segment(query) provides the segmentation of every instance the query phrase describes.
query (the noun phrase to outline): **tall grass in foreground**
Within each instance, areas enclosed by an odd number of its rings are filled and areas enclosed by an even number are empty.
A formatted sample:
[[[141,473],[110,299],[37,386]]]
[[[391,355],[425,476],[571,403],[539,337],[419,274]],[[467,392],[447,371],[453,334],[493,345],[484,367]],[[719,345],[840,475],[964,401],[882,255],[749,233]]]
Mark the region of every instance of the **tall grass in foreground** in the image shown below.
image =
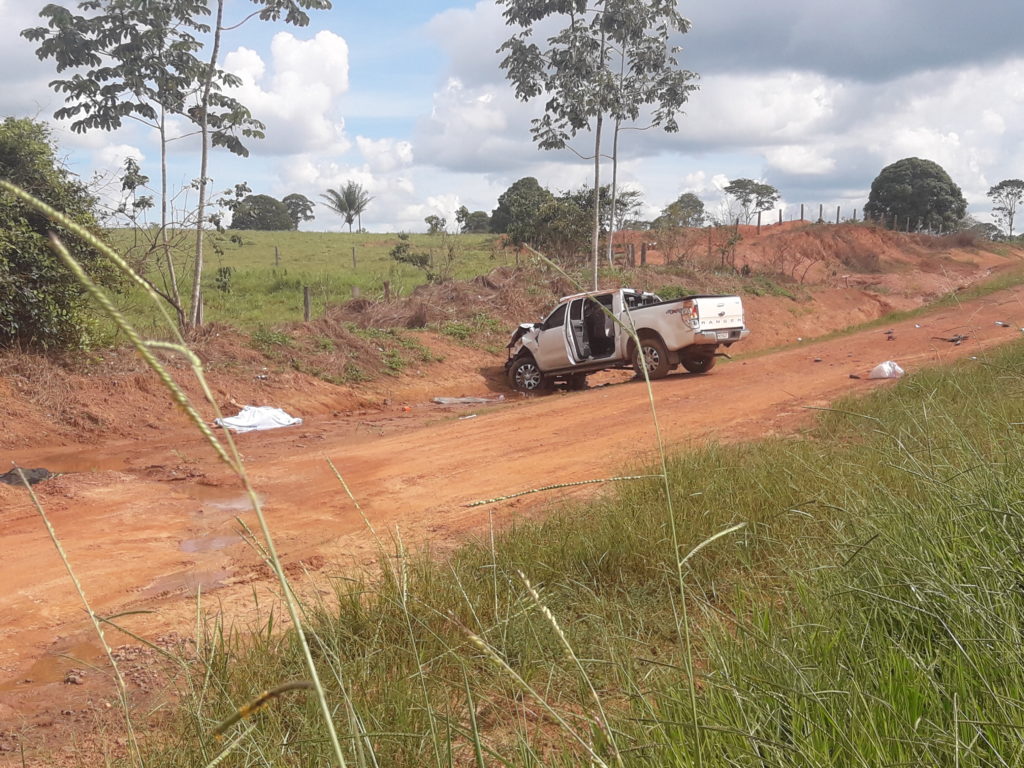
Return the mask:
[[[747,526],[704,547],[683,566],[696,637],[697,717],[694,724],[680,633],[681,612],[660,481],[635,482],[596,502],[561,506],[543,523],[514,526],[497,537],[469,543],[447,559],[407,554],[397,540],[381,553],[379,579],[336,582],[336,600],[304,604],[307,632],[324,680],[345,680],[345,689],[327,683],[339,722],[361,724],[343,738],[354,766],[508,766],[604,764],[688,766],[698,764],[694,726],[702,733],[702,761],[709,766],[1024,765],[1024,669],[1020,637],[1024,622],[1024,450],[1024,345],[1017,344],[982,361],[920,373],[865,399],[842,402],[802,437],[711,447],[678,455],[668,463],[682,553],[737,522]],[[294,635],[267,631],[250,634],[221,633],[193,666],[208,695],[182,716],[182,723],[213,723],[259,691],[302,672],[303,660]],[[321,765],[328,761],[328,744],[313,702],[294,698],[259,714],[226,765]],[[182,727],[145,757],[149,766],[203,765],[194,730]],[[502,519],[500,507],[480,511]]]

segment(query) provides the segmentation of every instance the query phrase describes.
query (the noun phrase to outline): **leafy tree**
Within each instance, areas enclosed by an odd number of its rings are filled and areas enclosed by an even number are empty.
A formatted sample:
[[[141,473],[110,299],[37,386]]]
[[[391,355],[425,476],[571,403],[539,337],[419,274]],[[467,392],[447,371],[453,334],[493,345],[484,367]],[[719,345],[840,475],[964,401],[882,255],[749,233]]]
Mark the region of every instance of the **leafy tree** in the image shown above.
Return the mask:
[[[515,87],[515,96],[524,102],[543,95],[546,99],[544,116],[533,121],[531,132],[540,149],[562,149],[581,130],[593,131],[594,193],[592,243],[594,282],[596,289],[600,230],[600,164],[603,121],[609,114],[618,122],[636,119],[644,105],[656,105],[650,121],[670,131],[678,129],[674,118],[691,89],[685,82],[693,76],[671,74],[677,65],[669,37],[688,29],[689,23],[677,12],[675,0],[606,0],[589,8],[583,0],[497,0],[507,7],[503,14],[507,23],[521,29],[498,49],[506,55],[500,64]],[[565,28],[545,40],[544,50],[533,41],[534,25],[543,24],[553,16],[569,17]],[[619,78],[613,73],[614,53],[619,53]]]
[[[7,192],[0,191],[0,348],[15,345],[43,349],[80,346],[88,342],[87,297],[83,288],[50,249],[48,235],[54,232],[95,281],[105,286],[118,287],[120,280],[114,266],[87,244],[60,228]],[[56,148],[45,125],[28,119],[7,118],[0,125],[0,178],[19,186],[80,224],[94,230],[100,229],[93,214],[95,198],[58,163]]]
[[[625,190],[616,195],[611,185],[603,185],[596,196],[598,200],[598,214],[601,233],[611,233],[616,221],[621,222],[638,209],[641,203],[642,195],[638,190]],[[586,211],[593,221],[595,193],[587,184],[574,191],[570,190],[561,194],[560,199],[574,202],[580,209]]]
[[[960,188],[952,180],[944,169],[933,161],[913,157],[900,160],[884,168],[872,183],[868,202],[864,208],[865,218],[884,218],[890,226],[896,217],[907,223],[907,228],[914,231],[922,228],[932,230],[951,229],[964,217],[967,205]]]
[[[1024,199],[1024,180],[1016,179],[1007,179],[990,188],[986,195],[993,200],[993,212],[997,220],[1006,226],[1006,233],[1008,237],[1013,237],[1013,227],[1015,215],[1018,206]]]
[[[292,221],[292,229],[297,230],[301,221],[309,221],[314,219],[313,210],[315,204],[303,195],[295,192],[284,197],[281,202],[284,204]]]
[[[348,181],[343,187],[337,190],[328,189],[326,193],[321,195],[329,209],[343,216],[351,234],[353,222],[359,221],[359,227],[361,231],[361,214],[373,199],[358,182]]]
[[[588,254],[588,248],[592,227],[592,198],[585,195],[576,196],[568,194],[550,200],[543,204],[536,213],[533,224],[534,230],[531,239],[535,247],[554,256],[571,262],[580,260],[585,261]]]
[[[287,207],[284,203],[268,195],[249,195],[242,199],[234,209],[230,229],[272,231],[292,230],[294,223]]]
[[[444,217],[440,217],[436,215],[428,215],[424,220],[428,226],[428,230],[427,234],[431,235],[435,235],[443,233],[447,225],[447,221]]]
[[[780,197],[779,191],[773,186],[745,178],[733,179],[724,188],[724,192],[735,199],[741,208],[744,223],[749,224],[754,215],[759,212],[772,209]]]
[[[552,193],[540,185],[535,177],[524,177],[512,184],[498,199],[498,204],[491,214],[491,232],[507,234],[510,242],[518,247],[534,238],[537,213],[542,206],[554,199]]]
[[[704,202],[692,192],[686,192],[663,209],[661,215],[652,222],[652,227],[660,229],[672,227],[678,228],[689,227],[701,227],[705,222],[706,218]]]
[[[301,26],[309,24],[307,10],[331,8],[331,0],[252,0],[258,8],[236,24],[224,25],[224,0],[214,0],[213,23],[205,21],[212,15],[209,0],[80,0],[80,16],[57,4],[46,5],[40,15],[48,19],[48,26],[23,30],[24,37],[41,43],[36,53],[41,59],[54,58],[59,73],[67,69],[79,70],[71,78],[50,83],[59,92],[67,93],[67,106],[58,112],[56,117],[80,117],[73,125],[74,130],[115,130],[124,118],[138,119],[157,128],[161,139],[163,233],[167,227],[166,150],[166,116],[181,115],[193,122],[201,139],[199,174],[194,184],[198,190],[191,304],[186,314],[180,300],[169,247],[165,246],[172,287],[172,299],[182,325],[198,326],[201,315],[201,277],[203,272],[209,156],[211,147],[222,146],[241,156],[249,154],[241,138],[263,138],[263,127],[242,104],[226,94],[224,88],[240,84],[239,78],[217,69],[223,32],[237,28],[254,17]],[[209,44],[209,56],[204,62],[199,56]]]
[[[491,219],[489,214],[485,211],[476,211],[470,212],[466,206],[461,206],[456,212],[456,221],[459,226],[462,233],[486,233],[491,231]]]

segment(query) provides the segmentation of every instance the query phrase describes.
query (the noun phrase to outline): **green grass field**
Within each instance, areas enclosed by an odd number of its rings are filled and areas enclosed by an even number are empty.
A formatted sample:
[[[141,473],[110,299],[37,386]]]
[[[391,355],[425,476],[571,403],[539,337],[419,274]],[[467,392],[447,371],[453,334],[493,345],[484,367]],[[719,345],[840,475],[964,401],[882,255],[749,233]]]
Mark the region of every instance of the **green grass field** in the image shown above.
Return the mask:
[[[392,297],[406,296],[417,286],[426,283],[425,271],[394,261],[388,254],[399,241],[396,234],[232,231],[208,235],[205,251],[204,284],[206,322],[224,322],[247,330],[303,319],[303,286],[311,287],[313,316],[323,313],[324,306],[350,300],[357,288],[361,297],[379,299],[384,295],[384,282],[389,282]],[[515,261],[514,252],[503,249],[495,235],[436,235],[414,234],[410,236],[412,250],[431,254],[436,269],[441,269],[450,245],[454,250],[450,273],[453,279],[468,279]],[[119,298],[123,311],[141,330],[148,331],[157,326],[156,312],[136,291]],[[130,256],[142,250],[134,233],[129,230],[114,230],[109,235],[114,247]],[[177,268],[183,292],[191,285],[191,257],[182,254]],[[164,272],[154,258],[145,276],[163,289],[167,284]],[[179,239],[179,252],[189,255],[195,242],[188,234]],[[218,270],[231,270],[227,277],[218,279]],[[233,236],[242,239],[240,244],[229,239]]]

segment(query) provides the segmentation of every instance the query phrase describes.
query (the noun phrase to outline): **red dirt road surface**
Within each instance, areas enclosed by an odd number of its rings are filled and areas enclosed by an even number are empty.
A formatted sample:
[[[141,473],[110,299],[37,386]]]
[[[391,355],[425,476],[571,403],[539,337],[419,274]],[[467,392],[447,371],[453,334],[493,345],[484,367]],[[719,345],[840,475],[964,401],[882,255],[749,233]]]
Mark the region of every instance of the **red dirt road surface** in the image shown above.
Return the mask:
[[[304,570],[339,573],[371,564],[376,550],[366,521],[384,538],[399,530],[405,544],[444,549],[487,527],[490,513],[499,524],[536,512],[568,495],[540,493],[481,507],[466,504],[546,485],[608,477],[652,458],[655,449],[647,391],[643,385],[609,373],[604,386],[532,399],[507,394],[504,403],[446,408],[422,403],[370,415],[311,415],[302,426],[240,435],[237,441],[288,570],[299,578]],[[148,609],[156,613],[123,617],[122,624],[150,639],[174,629],[188,635],[195,618],[194,596],[201,587],[204,605],[243,621],[250,611],[254,586],[268,587],[269,573],[239,534],[236,514],[255,530],[258,526],[242,491],[202,441],[180,424],[164,432],[149,431],[136,440],[0,453],[0,462],[69,472],[35,487],[94,610],[101,616]],[[1022,336],[1024,286],[895,323],[891,341],[882,327],[820,342],[795,342],[783,350],[723,363],[706,376],[675,373],[652,385],[665,442],[677,448],[713,440],[733,441],[792,431],[837,397],[888,385],[867,377],[875,364],[893,359],[908,371],[970,357]],[[71,581],[24,489],[0,486],[0,585],[0,730],[17,722],[45,725],[72,695],[104,698],[98,673],[87,674],[82,686],[64,685],[67,668],[83,666],[55,655],[62,654],[92,662],[100,655]],[[363,510],[359,512],[326,462],[332,459]],[[584,486],[571,494],[580,498],[601,486]],[[108,629],[113,646],[129,640]],[[968,336],[960,345],[935,339]]]

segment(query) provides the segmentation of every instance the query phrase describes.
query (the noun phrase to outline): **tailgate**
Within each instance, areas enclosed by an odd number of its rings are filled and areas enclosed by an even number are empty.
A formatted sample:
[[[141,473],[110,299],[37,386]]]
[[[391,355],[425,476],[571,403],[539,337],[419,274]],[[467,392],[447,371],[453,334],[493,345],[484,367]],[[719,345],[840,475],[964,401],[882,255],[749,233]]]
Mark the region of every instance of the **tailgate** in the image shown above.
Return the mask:
[[[739,296],[707,296],[688,299],[687,303],[692,302],[690,313],[691,319],[696,321],[694,325],[694,331],[713,331],[729,329],[742,329],[744,325],[744,314],[742,301]]]

